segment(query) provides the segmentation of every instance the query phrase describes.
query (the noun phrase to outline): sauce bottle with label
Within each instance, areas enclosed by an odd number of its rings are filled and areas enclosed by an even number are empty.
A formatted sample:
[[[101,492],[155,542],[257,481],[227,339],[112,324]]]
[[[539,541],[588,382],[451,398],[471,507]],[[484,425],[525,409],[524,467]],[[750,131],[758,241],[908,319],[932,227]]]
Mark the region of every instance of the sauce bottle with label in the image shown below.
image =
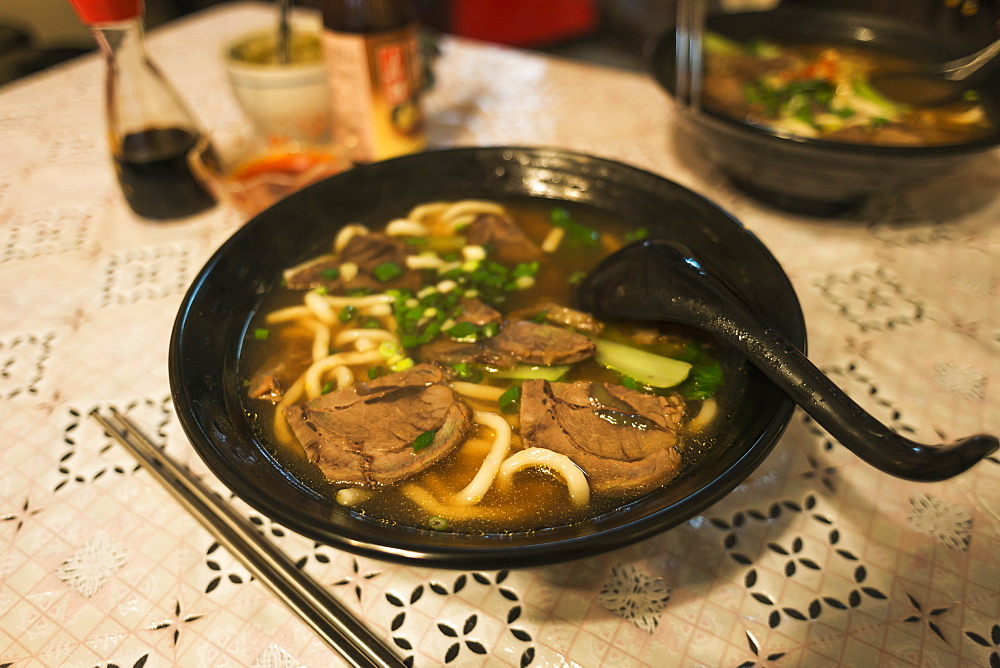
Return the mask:
[[[324,50],[330,75],[334,132],[355,163],[367,163],[421,150],[426,146],[423,110],[420,99],[423,87],[423,65],[419,49],[416,7],[408,0],[324,0],[320,4],[324,26]]]
[[[199,152],[204,159],[212,155],[207,139],[178,93],[148,56],[144,30],[144,6],[141,0],[70,0],[81,21],[90,28],[107,60],[106,85],[106,112],[111,152],[120,186],[128,204],[139,216],[155,220],[174,219],[193,215],[214,206],[215,200],[206,187],[193,173],[190,163],[193,152]]]

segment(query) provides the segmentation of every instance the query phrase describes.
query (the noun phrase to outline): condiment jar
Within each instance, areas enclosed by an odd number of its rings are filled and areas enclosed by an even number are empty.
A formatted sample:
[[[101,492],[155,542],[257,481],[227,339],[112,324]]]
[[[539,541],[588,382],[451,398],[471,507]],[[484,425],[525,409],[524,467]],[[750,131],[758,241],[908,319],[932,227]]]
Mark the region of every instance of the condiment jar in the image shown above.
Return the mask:
[[[417,14],[414,4],[408,0],[323,0],[320,4],[324,26],[323,42],[331,83],[334,132],[343,144],[354,162],[365,163],[422,150],[426,145],[423,110],[420,99],[423,88],[423,65],[419,48]]]

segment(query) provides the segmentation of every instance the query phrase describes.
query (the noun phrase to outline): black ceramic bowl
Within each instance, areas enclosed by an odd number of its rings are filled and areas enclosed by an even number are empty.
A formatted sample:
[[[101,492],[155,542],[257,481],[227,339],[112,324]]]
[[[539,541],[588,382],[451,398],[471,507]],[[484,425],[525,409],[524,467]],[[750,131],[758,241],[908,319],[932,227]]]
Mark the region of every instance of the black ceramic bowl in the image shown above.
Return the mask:
[[[857,145],[783,135],[706,108],[697,109],[681,108],[681,127],[736,186],[763,201],[780,208],[800,213],[828,215],[852,208],[874,195],[918,183],[949,171],[978,154],[1000,145],[1000,70],[992,78],[978,86],[985,107],[992,112],[995,131],[989,136],[961,144],[918,147]],[[856,9],[786,3],[771,11],[720,15],[709,18],[708,28],[741,42],[763,37],[782,42],[825,43],[859,46],[923,61],[946,60],[968,54],[982,47],[983,33],[946,28],[924,16],[899,16]],[[649,44],[647,57],[654,79],[672,95],[675,85],[675,37],[672,31]]]
[[[515,148],[472,148],[430,152],[359,167],[304,189],[255,217],[229,239],[202,269],[183,301],[172,335],[169,359],[170,379],[175,410],[196,451],[227,487],[263,515],[312,539],[366,556],[431,566],[465,568],[508,568],[580,558],[632,543],[687,520],[729,492],[759,465],[775,444],[792,414],[793,404],[752,367],[740,368],[734,381],[745,385],[717,447],[684,478],[604,516],[573,525],[506,535],[467,535],[435,532],[380,523],[324,501],[323,496],[290,473],[269,443],[258,435],[246,412],[237,367],[249,320],[264,295],[279,283],[283,269],[322,252],[340,227],[353,221],[377,227],[422,202],[466,198],[537,198],[598,208],[660,237],[679,241],[716,267],[760,313],[802,349],[805,343],[805,329],[797,297],[778,263],[751,233],[707,200],[659,176],[620,163],[558,150]]]

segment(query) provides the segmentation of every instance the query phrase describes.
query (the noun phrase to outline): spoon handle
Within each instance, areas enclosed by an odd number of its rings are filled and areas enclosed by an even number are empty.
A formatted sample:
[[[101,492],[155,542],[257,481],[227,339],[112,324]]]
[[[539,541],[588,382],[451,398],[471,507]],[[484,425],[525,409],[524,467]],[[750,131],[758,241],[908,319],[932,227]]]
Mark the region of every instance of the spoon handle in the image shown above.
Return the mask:
[[[767,359],[771,363],[757,365],[764,374],[781,385],[789,396],[834,438],[866,462],[882,471],[904,479],[927,482],[947,479],[964,471],[997,449],[999,443],[995,437],[985,434],[973,435],[950,444],[932,445],[917,443],[889,429],[855,402],[777,331],[760,323],[756,318],[745,318],[742,309],[719,316],[719,327],[741,327],[748,335],[740,340],[742,351],[751,359]]]

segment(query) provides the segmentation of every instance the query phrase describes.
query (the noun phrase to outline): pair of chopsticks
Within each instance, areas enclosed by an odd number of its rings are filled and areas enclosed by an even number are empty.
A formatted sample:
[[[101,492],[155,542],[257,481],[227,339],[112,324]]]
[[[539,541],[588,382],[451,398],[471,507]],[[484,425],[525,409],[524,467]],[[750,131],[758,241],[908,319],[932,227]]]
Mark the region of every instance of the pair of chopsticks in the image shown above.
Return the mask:
[[[240,515],[197,477],[155,446],[124,416],[112,408],[110,420],[95,410],[89,415],[104,428],[107,434],[127,449],[151,475],[171,493],[215,538],[225,548],[244,565],[253,576],[267,587],[350,665],[362,668],[401,668],[405,665],[382,640],[375,635],[325,589],[298,567],[255,529],[251,523]]]
[[[702,40],[706,10],[706,0],[678,0],[676,5],[675,56],[676,68],[674,97],[678,104],[694,109],[698,109],[701,93],[703,72],[702,67]]]

